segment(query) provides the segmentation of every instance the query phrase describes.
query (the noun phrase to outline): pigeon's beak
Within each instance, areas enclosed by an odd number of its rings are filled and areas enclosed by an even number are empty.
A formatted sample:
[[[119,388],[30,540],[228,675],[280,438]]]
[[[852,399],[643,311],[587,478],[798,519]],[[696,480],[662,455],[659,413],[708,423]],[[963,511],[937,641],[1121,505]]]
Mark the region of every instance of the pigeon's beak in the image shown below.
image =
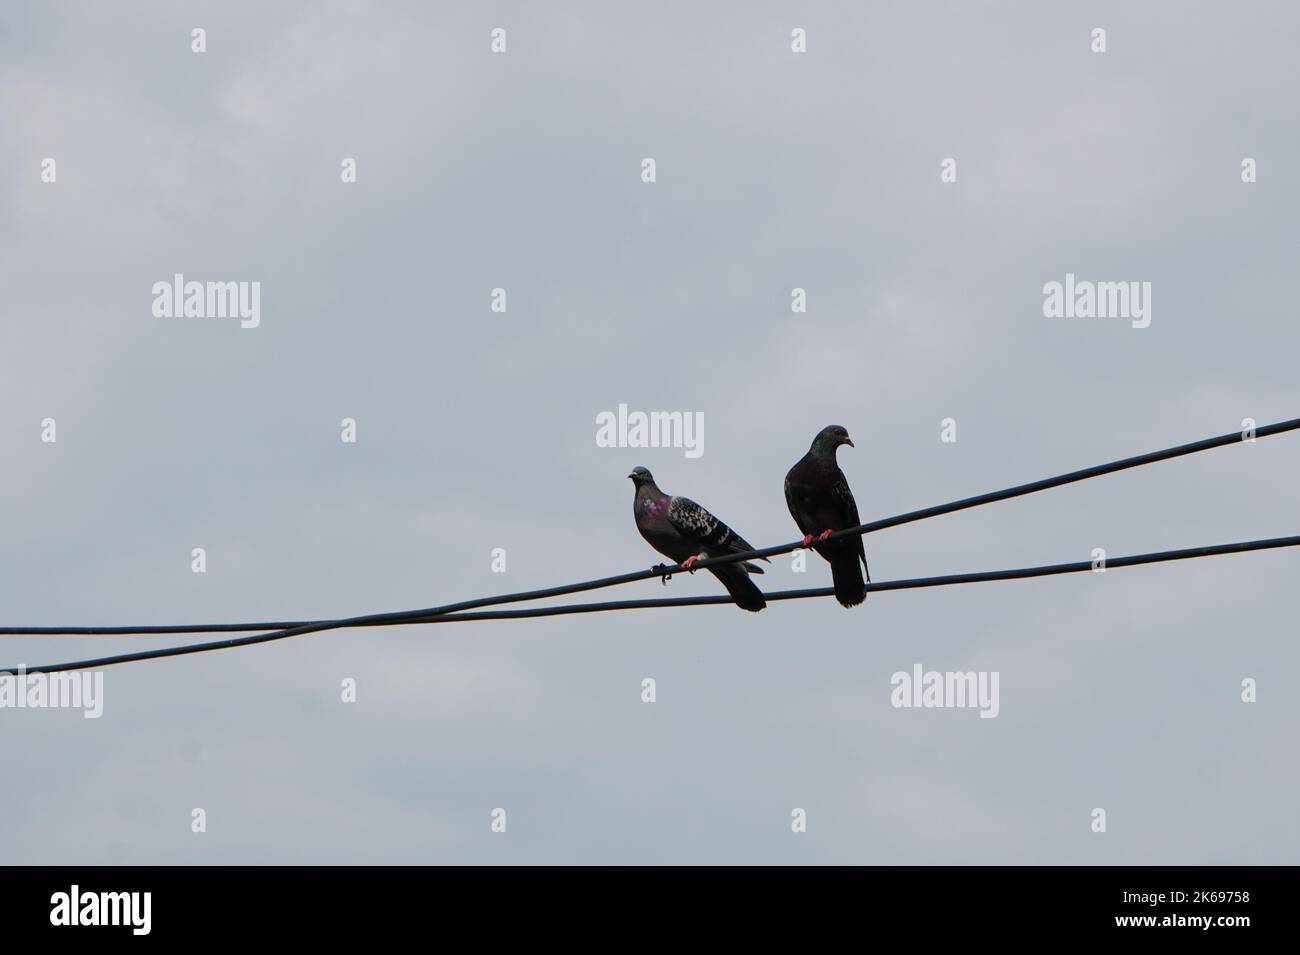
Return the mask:
[[[853,441],[846,436],[844,439],[843,443],[851,447],[855,447]]]
[[[635,475],[634,473],[630,473],[626,476],[630,479],[635,479]]]

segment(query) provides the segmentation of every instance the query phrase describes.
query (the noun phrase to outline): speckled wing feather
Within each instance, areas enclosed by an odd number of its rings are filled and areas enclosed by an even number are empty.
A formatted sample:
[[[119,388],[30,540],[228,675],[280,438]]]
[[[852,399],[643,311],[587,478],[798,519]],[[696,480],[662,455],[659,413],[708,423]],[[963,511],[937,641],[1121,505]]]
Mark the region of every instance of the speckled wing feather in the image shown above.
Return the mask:
[[[731,529],[703,507],[686,497],[674,496],[670,501],[667,512],[669,520],[682,535],[704,547],[723,548],[727,540],[735,536]]]
[[[704,508],[688,498],[674,495],[669,502],[667,513],[669,521],[680,534],[702,549],[719,554],[739,553],[755,549],[727,525]],[[752,573],[763,573],[762,568],[746,563],[744,567]]]

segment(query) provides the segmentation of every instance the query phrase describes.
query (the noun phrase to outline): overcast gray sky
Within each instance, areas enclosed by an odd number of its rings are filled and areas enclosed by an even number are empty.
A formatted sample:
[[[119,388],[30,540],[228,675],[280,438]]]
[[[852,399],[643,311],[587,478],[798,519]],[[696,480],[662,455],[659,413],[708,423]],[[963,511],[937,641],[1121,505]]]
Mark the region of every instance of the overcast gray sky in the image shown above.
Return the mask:
[[[659,560],[633,528],[628,470],[644,463],[665,489],[698,499],[760,547],[794,539],[781,479],[825,423],[843,423],[858,445],[839,454],[866,520],[1300,413],[1296,390],[1297,9],[1288,3],[1025,3],[189,3],[6,3],[0,13],[1,625],[164,623],[329,616],[402,609],[643,568]],[[101,720],[66,711],[0,709],[0,861],[23,863],[452,862],[1295,863],[1300,661],[1292,600],[1300,554],[1277,551],[1049,579],[877,594],[851,612],[828,600],[775,603],[759,615],[722,607],[320,634],[277,644],[108,669]],[[868,536],[876,580],[1074,560],[1300,532],[1294,489],[1300,437],[1279,436]],[[179,272],[191,279],[261,282],[261,325],[153,317],[151,286]],[[890,675],[914,666],[1000,673],[1000,714],[892,708]],[[1150,328],[1114,320],[1044,318],[1042,287],[1065,277],[1152,283]],[[705,450],[597,448],[595,417],[619,407],[703,413]],[[1,664],[40,663],[157,643],[150,638],[0,638]],[[705,573],[605,591],[608,598],[718,593],[718,582]],[[764,589],[829,585],[827,565],[776,558]],[[358,182],[340,182],[342,158],[357,159]],[[207,549],[207,574],[191,573],[192,548]],[[342,418],[357,419],[357,443],[340,441]],[[1258,703],[1241,702],[1243,679],[1258,680]],[[807,289],[808,312],[791,312],[793,288]],[[495,287],[508,290],[504,315],[488,308]],[[57,443],[41,442],[42,419],[57,420]],[[1257,160],[1258,182],[1242,183],[1243,158]],[[807,833],[791,832],[792,809],[807,811]]]

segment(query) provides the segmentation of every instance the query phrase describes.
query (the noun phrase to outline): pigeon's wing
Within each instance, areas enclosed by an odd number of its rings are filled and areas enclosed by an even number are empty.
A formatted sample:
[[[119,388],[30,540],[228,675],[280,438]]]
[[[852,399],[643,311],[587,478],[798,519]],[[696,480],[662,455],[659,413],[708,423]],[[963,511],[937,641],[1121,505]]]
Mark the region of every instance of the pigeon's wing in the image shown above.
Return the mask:
[[[844,475],[841,471],[831,488],[831,494],[843,514],[846,528],[860,526],[861,522],[853,495]],[[856,549],[866,572],[867,568],[864,544],[862,535],[856,535]],[[866,580],[871,580],[867,571]]]
[[[817,534],[829,525],[827,519],[830,515],[820,515],[816,513],[825,507],[827,477],[820,472],[810,455],[806,454],[787,473],[784,484],[785,497],[789,511],[797,526],[804,534]]]
[[[844,474],[840,472],[831,486],[830,493],[843,517],[846,527],[861,525],[855,500]]]
[[[730,553],[739,553],[755,549],[751,545],[720,520],[699,504],[685,497],[674,496],[670,501],[667,511],[668,520],[682,536],[703,549],[715,552],[719,555]]]
[[[802,531],[808,533],[805,527],[805,522],[798,506],[791,485],[790,476],[788,473],[784,482],[784,493],[788,508],[797,526]]]

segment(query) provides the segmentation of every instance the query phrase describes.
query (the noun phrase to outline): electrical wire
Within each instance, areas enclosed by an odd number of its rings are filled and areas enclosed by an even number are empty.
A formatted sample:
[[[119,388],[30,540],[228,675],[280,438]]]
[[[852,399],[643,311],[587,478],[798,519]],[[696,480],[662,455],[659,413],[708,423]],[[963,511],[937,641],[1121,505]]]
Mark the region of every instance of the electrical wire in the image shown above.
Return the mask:
[[[1110,558],[1099,568],[1094,561],[1087,561],[871,583],[866,585],[868,591],[890,591],[1030,578],[1100,570],[1260,550],[1300,546],[1300,535]],[[404,623],[413,624],[532,618],[624,610],[732,604],[730,596],[711,596],[614,601],[511,610],[438,613],[425,618],[406,619]],[[247,637],[100,657],[73,662],[22,667],[24,673],[50,673],[103,667],[130,662],[179,656],[271,641],[306,633],[336,628],[333,620],[320,622]],[[775,592],[764,595],[768,601],[774,601],[831,596],[835,592],[830,587]],[[0,669],[0,674],[18,674],[19,667]]]
[[[0,636],[57,635],[145,635],[294,630],[328,624],[351,627],[385,626],[424,621],[429,617],[495,605],[554,597],[629,583],[685,571],[679,564],[561,586],[478,599],[419,610],[326,620],[282,621],[213,624],[86,627],[0,627]],[[878,520],[831,534],[829,540],[869,533],[1004,500],[1124,470],[1245,441],[1242,431],[1223,435],[1123,459]],[[802,548],[802,540],[792,543],[701,560],[694,564],[696,570],[729,563],[774,556]],[[1265,437],[1300,429],[1300,418],[1255,428],[1254,436]]]
[[[440,618],[481,608],[582,592],[681,572],[682,566],[662,567],[531,591],[468,600],[427,609],[304,622],[242,637],[46,665],[0,668],[0,674],[62,672],[246,646],[334,629],[436,622]],[[829,535],[832,540],[871,532],[962,510],[1246,440],[1242,431],[1224,435],[1124,459],[871,522]],[[930,578],[868,585],[868,589],[900,589],[956,583],[1033,577],[1092,569],[1091,561],[1032,568]],[[1120,567],[1151,562],[1296,545],[1300,538],[1284,537],[1108,560],[1107,567]],[[702,560],[694,564],[696,569],[786,553],[804,547],[802,541]],[[515,611],[511,616],[522,617],[564,613],[595,612],[590,604],[556,608],[535,608],[539,612]],[[1256,428],[1255,438],[1300,429],[1300,418]],[[690,603],[621,601],[607,609],[629,609],[633,606],[684,606]],[[463,615],[454,619],[504,619],[505,610],[471,617]],[[688,601],[730,603],[730,598],[684,598]],[[87,631],[125,633],[127,628],[82,628]],[[793,591],[786,594],[820,597],[821,591]],[[23,628],[7,628],[0,633],[27,635]],[[176,628],[152,628],[146,632],[181,632]],[[247,625],[216,625],[226,632]],[[767,599],[795,599],[771,595]],[[195,632],[192,624],[183,632]]]

